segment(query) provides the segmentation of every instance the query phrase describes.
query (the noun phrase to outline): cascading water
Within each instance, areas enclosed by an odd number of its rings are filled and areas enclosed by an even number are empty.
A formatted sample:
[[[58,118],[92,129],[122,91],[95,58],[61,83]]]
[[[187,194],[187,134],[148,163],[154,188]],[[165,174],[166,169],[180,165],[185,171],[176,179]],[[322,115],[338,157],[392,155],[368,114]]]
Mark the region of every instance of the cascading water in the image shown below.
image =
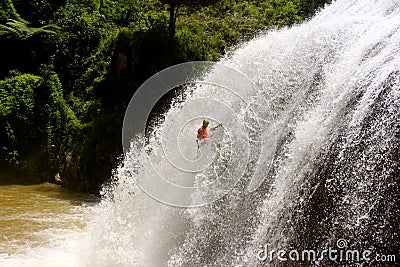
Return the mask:
[[[372,255],[400,254],[399,220],[400,216],[399,194],[400,102],[400,2],[396,0],[378,0],[342,1],[338,0],[327,7],[311,20],[295,27],[269,32],[243,45],[220,62],[225,65],[237,69],[251,79],[260,89],[253,102],[244,105],[230,93],[210,85],[194,85],[180,103],[176,103],[165,115],[165,121],[156,128],[145,150],[135,143],[116,173],[112,185],[104,189],[105,195],[89,228],[84,251],[80,257],[84,266],[260,266],[281,265],[285,266],[308,265],[326,266],[351,265],[339,258],[319,257],[312,261],[280,261],[275,253],[262,259],[267,244],[269,250],[301,251],[345,248],[372,251],[370,257],[373,264],[385,266],[390,264],[378,262]],[[240,155],[240,150],[231,150],[232,140],[227,140],[231,130],[250,135],[249,141],[237,137],[240,149],[247,145],[251,151],[248,163],[243,167],[245,174],[228,194],[213,203],[195,208],[177,208],[158,202],[141,191],[134,182],[136,176],[154,175],[148,170],[155,170],[175,178],[175,182],[184,185],[210,182],[224,163]],[[224,130],[219,130],[219,151],[212,169],[198,174],[183,172],[170,165],[159,143],[166,125],[179,135],[179,149],[169,153],[182,153],[189,160],[195,160],[197,147],[193,140],[201,119],[186,121],[180,119],[179,112],[186,103],[195,118],[204,114],[196,114],[198,107],[190,107],[190,101],[197,98],[217,99],[229,105],[244,127],[240,128],[232,121],[223,121]],[[256,167],[263,172],[260,186],[249,190]],[[216,114],[226,112],[218,105],[204,108]],[[258,115],[258,123],[244,108],[249,105]],[[269,101],[267,106],[258,100],[259,96]],[[143,160],[148,154],[152,163]],[[263,149],[258,146],[259,142],[264,142]]]

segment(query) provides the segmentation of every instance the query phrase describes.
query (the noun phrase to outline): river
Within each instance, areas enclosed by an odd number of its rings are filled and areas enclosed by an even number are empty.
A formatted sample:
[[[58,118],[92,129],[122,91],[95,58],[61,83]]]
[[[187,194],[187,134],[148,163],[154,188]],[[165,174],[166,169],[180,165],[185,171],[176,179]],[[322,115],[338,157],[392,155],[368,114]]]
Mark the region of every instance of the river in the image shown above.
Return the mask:
[[[78,242],[82,238],[88,222],[92,215],[92,208],[98,203],[98,199],[91,195],[72,192],[58,185],[50,184],[45,184],[36,185],[6,185],[0,186],[0,266],[63,266],[68,260],[68,254],[72,255],[77,253],[70,250],[76,247],[71,243]]]

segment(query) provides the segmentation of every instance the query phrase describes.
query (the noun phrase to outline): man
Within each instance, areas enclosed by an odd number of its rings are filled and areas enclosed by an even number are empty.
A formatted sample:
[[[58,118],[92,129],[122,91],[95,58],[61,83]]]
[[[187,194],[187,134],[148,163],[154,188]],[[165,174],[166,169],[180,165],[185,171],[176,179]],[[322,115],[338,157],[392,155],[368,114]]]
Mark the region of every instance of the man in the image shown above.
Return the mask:
[[[200,154],[200,146],[201,144],[206,142],[208,138],[208,135],[207,128],[209,124],[209,120],[208,119],[204,119],[203,121],[203,125],[198,129],[197,133],[197,137],[196,141],[197,145],[197,158],[199,158]],[[223,124],[219,124],[215,127],[210,128],[211,131],[213,131]],[[219,148],[222,146],[219,144],[217,144],[217,147]]]
[[[203,125],[198,129],[197,134],[197,138],[196,142],[198,143],[200,141],[205,141],[208,137],[208,135],[207,128],[209,124],[209,120],[208,119],[204,119],[203,121]],[[218,128],[218,127],[222,125],[220,124],[215,127],[210,128],[211,131],[213,131]]]

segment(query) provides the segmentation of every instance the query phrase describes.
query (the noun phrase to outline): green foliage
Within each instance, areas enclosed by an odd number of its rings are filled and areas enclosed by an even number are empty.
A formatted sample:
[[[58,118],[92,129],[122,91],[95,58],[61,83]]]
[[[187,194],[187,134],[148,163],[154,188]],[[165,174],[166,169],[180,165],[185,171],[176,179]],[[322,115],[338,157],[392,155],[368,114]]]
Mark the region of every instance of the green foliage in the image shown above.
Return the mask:
[[[0,81],[0,120],[1,138],[1,155],[0,159],[2,164],[7,163],[15,165],[19,165],[19,153],[22,152],[22,148],[26,145],[27,141],[35,135],[27,132],[26,138],[21,139],[25,129],[30,129],[34,127],[32,117],[34,116],[35,92],[34,94],[35,89],[39,87],[40,81],[40,77],[26,74],[26,75],[10,78],[4,81]]]
[[[44,173],[53,172],[59,168],[64,153],[72,146],[72,138],[77,135],[81,127],[80,123],[66,103],[61,92],[61,84],[56,74],[43,70],[42,77],[29,74],[22,74],[10,77],[0,81],[0,148],[0,165],[3,168],[18,168],[20,173],[31,172],[39,176]]]
[[[235,2],[228,0],[223,0],[212,6],[204,8],[187,16],[183,16],[177,23],[176,30],[176,37],[178,41],[184,49],[189,59],[194,60],[217,60],[225,51],[239,42],[252,37],[261,31],[271,28],[294,24],[299,22],[303,19],[299,14],[301,8],[301,4],[299,0],[287,1],[279,0],[253,1],[239,1]]]
[[[11,19],[8,19],[6,25],[0,25],[0,36],[5,36],[8,38],[15,39],[26,40],[35,36],[36,35],[44,35],[42,34],[51,35],[56,35],[55,29],[56,30],[60,29],[54,25],[49,25],[43,26],[39,28],[31,27],[28,26],[27,22],[23,22]]]
[[[35,27],[40,27],[50,23],[53,24],[55,20],[55,15],[57,10],[67,2],[67,0],[32,0],[28,1],[24,0],[12,0],[16,9],[21,16],[25,19],[31,23],[29,24]]]
[[[60,75],[64,88],[65,92],[69,93],[74,90],[80,90],[79,95],[83,92],[88,85],[86,84],[81,84],[81,76],[85,73],[88,66],[85,64],[92,55],[97,49],[101,41],[106,35],[106,30],[102,28],[103,24],[102,18],[99,13],[91,13],[91,8],[83,8],[80,3],[76,5],[68,4],[60,10],[58,24],[62,31],[60,35],[59,51],[55,58],[55,62],[56,70]]]
[[[99,11],[104,18],[104,20],[110,23],[114,24],[118,27],[126,27],[128,26],[133,29],[140,30],[144,30],[152,27],[157,24],[165,21],[166,19],[165,15],[160,11],[162,7],[161,3],[156,0],[140,1],[142,0],[121,0],[119,1],[103,0],[103,4]]]
[[[20,16],[17,12],[11,0],[0,0],[0,23],[4,23],[7,19],[11,19],[16,20],[21,22],[25,22]]]
[[[178,15],[178,13],[180,8],[185,8],[187,12],[192,12],[201,8],[218,2],[221,0],[201,0],[197,1],[181,0],[160,0],[160,2],[168,6],[169,16],[169,21],[168,25],[169,37],[174,40],[176,27],[176,22]]]

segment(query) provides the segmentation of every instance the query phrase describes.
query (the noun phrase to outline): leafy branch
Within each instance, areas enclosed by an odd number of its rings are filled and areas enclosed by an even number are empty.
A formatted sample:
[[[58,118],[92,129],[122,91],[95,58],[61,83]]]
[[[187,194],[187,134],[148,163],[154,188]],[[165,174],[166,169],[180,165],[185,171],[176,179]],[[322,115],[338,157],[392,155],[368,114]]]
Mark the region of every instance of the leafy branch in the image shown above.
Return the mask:
[[[5,36],[10,39],[15,39],[26,40],[34,36],[42,34],[57,35],[57,32],[60,28],[54,25],[46,25],[42,27],[37,28],[28,26],[28,23],[24,21],[20,21],[12,19],[8,19],[5,25],[0,24],[0,36]]]

